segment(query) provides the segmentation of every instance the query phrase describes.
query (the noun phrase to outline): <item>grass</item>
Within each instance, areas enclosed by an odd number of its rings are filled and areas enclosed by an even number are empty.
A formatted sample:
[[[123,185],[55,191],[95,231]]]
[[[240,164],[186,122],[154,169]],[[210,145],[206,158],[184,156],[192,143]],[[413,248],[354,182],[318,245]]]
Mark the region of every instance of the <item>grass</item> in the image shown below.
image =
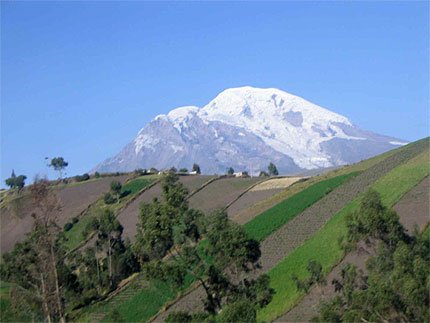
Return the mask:
[[[129,195],[133,195],[137,193],[144,188],[153,182],[155,178],[155,176],[143,176],[132,180],[123,185],[122,189],[122,193],[127,192],[128,192]]]
[[[40,313],[36,312],[34,308],[30,307],[28,304],[20,302],[16,306],[13,306],[10,294],[13,284],[8,283],[6,282],[0,281],[0,322],[32,322],[41,320]]]
[[[323,197],[329,192],[344,183],[349,179],[357,175],[358,171],[352,173],[346,174],[320,181],[297,193],[259,215],[244,225],[244,228],[251,237],[259,241],[263,240],[273,232],[280,228],[290,220]]]
[[[305,278],[308,274],[306,267],[310,260],[314,260],[318,261],[322,264],[324,272],[327,273],[343,258],[344,254],[338,243],[338,239],[346,233],[345,219],[347,214],[357,209],[359,205],[361,196],[359,196],[351,202],[343,209],[335,215],[313,236],[302,245],[289,254],[286,258],[268,272],[271,280],[270,286],[275,289],[276,293],[273,299],[269,305],[258,312],[258,321],[270,321],[275,319],[293,307],[300,299],[303,295],[303,292],[298,291],[291,278],[292,274],[296,274],[300,278]],[[427,151],[410,160],[410,161],[397,167],[377,181],[372,187],[380,193],[384,204],[390,207],[394,205],[402,196],[415,186],[430,173],[429,162],[429,156]]]

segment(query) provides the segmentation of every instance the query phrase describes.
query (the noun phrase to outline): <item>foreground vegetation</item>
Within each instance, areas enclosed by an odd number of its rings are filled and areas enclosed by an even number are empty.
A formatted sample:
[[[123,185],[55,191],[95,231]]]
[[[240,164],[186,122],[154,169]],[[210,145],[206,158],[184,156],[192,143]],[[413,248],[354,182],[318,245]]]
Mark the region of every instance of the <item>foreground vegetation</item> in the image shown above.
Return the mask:
[[[312,260],[319,262],[322,266],[323,273],[328,273],[343,257],[344,251],[338,242],[339,238],[346,235],[346,218],[348,214],[358,209],[361,196],[350,203],[341,211],[332,217],[327,224],[301,246],[296,249],[291,253],[281,262],[268,272],[271,282],[270,286],[276,291],[272,301],[266,308],[262,309],[258,312],[258,320],[270,321],[280,316],[297,303],[303,295],[304,292],[297,289],[292,277],[295,275],[300,279],[306,279],[310,275],[307,269],[308,262]],[[373,185],[373,189],[380,193],[382,201],[387,207],[393,206],[402,196],[416,185],[430,173],[428,151],[425,151],[405,164],[399,166],[380,179]]]

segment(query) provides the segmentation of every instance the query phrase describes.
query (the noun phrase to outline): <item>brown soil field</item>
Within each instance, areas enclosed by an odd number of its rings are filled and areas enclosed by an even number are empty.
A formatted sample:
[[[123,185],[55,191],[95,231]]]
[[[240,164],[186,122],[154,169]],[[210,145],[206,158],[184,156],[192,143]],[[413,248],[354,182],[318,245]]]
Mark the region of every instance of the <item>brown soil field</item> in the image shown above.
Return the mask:
[[[262,242],[260,246],[262,254],[260,261],[262,268],[249,274],[249,278],[255,277],[262,273],[267,271],[272,268],[293,250],[300,245],[322,227],[331,216],[338,212],[343,208],[355,197],[369,188],[375,181],[389,172],[397,166],[416,156],[427,148],[427,142],[423,142],[422,144],[413,146],[406,150],[401,150],[397,153],[390,156],[377,163],[342,185],[331,192],[290,221],[278,230],[273,233]],[[154,320],[158,322],[164,320],[168,314],[174,311],[188,311],[193,312],[203,310],[203,304],[200,300],[204,295],[204,289],[200,286],[175,302],[168,307],[166,311],[160,313]]]
[[[102,196],[103,193],[109,191],[111,181],[117,180],[123,183],[127,180],[128,175],[121,175],[123,176],[106,177],[91,181],[82,183],[54,188],[54,192],[56,193],[62,206],[61,210],[57,215],[58,224],[62,226],[72,218],[78,216],[92,203]],[[1,228],[1,253],[11,250],[16,243],[23,240],[25,234],[31,231],[33,226],[33,218],[30,216],[34,209],[29,192],[25,192],[22,196],[8,203],[7,206],[1,208],[0,212]]]
[[[340,273],[343,266],[349,263],[354,265],[366,275],[366,270],[365,265],[368,259],[375,254],[374,246],[365,245],[362,241],[356,250],[347,254],[341,262],[336,266],[332,270],[327,276],[327,285],[320,287],[313,287],[309,292],[297,305],[284,315],[275,321],[278,322],[308,322],[317,315],[319,302],[323,299],[327,300],[334,297],[336,294],[330,282],[334,279],[340,279]],[[429,194],[430,184],[430,180],[427,176],[423,181],[402,197],[401,200],[393,207],[399,215],[400,221],[410,233],[416,225],[422,230],[430,221]]]
[[[260,178],[232,178],[229,177],[225,178],[221,178],[213,182],[192,196],[189,200],[191,207],[202,211],[208,213],[215,211],[217,209],[225,207],[243,193],[251,186],[263,180]]]
[[[249,190],[227,208],[227,212],[230,217],[234,222],[240,212],[249,208],[260,202],[268,199],[284,190],[282,187],[277,189],[268,189],[253,191],[253,189]]]
[[[413,230],[416,225],[421,231],[425,226],[426,224],[430,222],[430,178],[426,177],[424,180],[413,189],[403,196],[401,200],[394,206],[394,210],[398,213],[401,221],[410,234]]]
[[[136,233],[136,228],[138,221],[138,217],[140,204],[144,202],[147,203],[151,202],[155,198],[160,198],[162,195],[161,183],[158,183],[153,186],[144,192],[138,197],[134,200],[126,207],[119,212],[118,218],[124,228],[124,232],[123,233],[125,237],[129,237],[132,241]],[[191,193],[200,187],[215,176],[203,175],[199,175],[197,176],[181,176],[180,180]]]

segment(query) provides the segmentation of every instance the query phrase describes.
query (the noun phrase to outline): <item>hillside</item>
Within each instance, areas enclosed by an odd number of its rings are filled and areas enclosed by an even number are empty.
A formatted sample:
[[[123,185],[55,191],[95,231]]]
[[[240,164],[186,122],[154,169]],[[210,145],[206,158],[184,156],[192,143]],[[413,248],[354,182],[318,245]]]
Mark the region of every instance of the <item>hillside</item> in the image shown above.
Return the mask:
[[[415,223],[423,227],[428,221],[428,204],[429,146],[429,140],[425,139],[364,161],[309,178],[229,178],[213,176],[179,176],[180,181],[188,190],[188,200],[191,206],[209,213],[217,208],[225,208],[230,218],[243,226],[248,235],[259,241],[261,250],[260,269],[253,272],[249,278],[257,277],[260,273],[269,273],[271,287],[277,292],[268,306],[258,312],[259,319],[270,321],[275,319],[286,320],[309,319],[317,307],[315,287],[307,296],[297,290],[291,280],[291,273],[297,273],[301,278],[306,276],[305,266],[311,258],[321,261],[325,275],[336,277],[337,265],[345,255],[339,248],[337,241],[344,231],[344,217],[356,207],[360,196],[370,188],[378,190],[388,206],[395,206],[409,231]],[[73,254],[93,245],[92,233],[85,228],[97,215],[96,209],[113,209],[116,217],[124,227],[124,237],[134,239],[140,203],[162,198],[160,176],[138,176],[130,174],[119,177],[106,177],[72,185],[67,185],[53,189],[64,201],[63,213],[59,213],[63,224],[75,217],[79,219],[65,235],[65,245]],[[135,274],[125,281],[106,299],[71,313],[71,317],[86,321],[100,321],[115,309],[127,321],[148,321],[151,317],[156,321],[163,321],[169,313],[179,310],[196,311],[202,310],[201,298],[204,294],[201,287],[191,280],[187,280],[178,290],[161,281],[149,280],[142,274]],[[104,203],[103,194],[109,191],[110,182],[115,179],[123,182],[123,190],[128,192],[117,203],[110,206]],[[16,218],[22,223],[29,223],[21,233],[21,238],[31,227],[31,219],[25,211],[31,209],[29,195],[27,191],[19,198],[28,203],[25,208],[17,209]],[[14,218],[4,200],[2,207],[8,210],[4,219]],[[360,256],[347,254],[345,261],[352,258],[360,263]],[[6,291],[14,285],[3,285]],[[13,246],[15,240],[10,240],[9,249]],[[0,298],[8,299],[4,292]],[[73,203],[69,202],[78,197]]]

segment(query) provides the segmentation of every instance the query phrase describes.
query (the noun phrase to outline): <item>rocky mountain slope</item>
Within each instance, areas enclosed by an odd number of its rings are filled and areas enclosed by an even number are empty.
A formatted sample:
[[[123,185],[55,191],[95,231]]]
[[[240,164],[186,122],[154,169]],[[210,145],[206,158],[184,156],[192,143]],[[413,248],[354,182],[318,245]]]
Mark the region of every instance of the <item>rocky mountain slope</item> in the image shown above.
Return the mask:
[[[174,167],[189,167],[195,162],[200,165],[204,173],[224,173],[227,167],[254,173],[266,168],[269,162],[274,162],[282,174],[291,174],[306,170],[338,166],[362,160],[407,143],[406,142],[360,129],[345,117],[318,106],[302,98],[274,88],[265,89],[249,87],[226,89],[204,107],[189,106],[177,108],[164,115],[159,115],[138,132],[137,137],[115,156],[106,160],[95,167],[94,171],[104,172],[121,171],[129,171],[139,168],[155,167],[159,169]]]

